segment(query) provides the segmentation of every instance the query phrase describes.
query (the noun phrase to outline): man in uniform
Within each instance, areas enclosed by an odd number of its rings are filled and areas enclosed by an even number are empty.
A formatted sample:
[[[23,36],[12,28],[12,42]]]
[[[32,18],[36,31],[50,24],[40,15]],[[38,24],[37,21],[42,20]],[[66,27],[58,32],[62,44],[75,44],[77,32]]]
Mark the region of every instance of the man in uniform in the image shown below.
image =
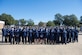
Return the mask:
[[[75,26],[75,30],[74,28],[75,32],[74,31],[75,36],[75,39],[74,40],[78,42],[78,34],[79,32]]]
[[[31,29],[29,29],[29,33],[28,40],[29,44],[32,44],[33,36],[32,38],[33,34],[33,30]]]
[[[13,43],[14,45],[15,37],[14,32],[15,34],[13,26],[10,31],[10,39],[11,39],[10,43],[12,44]]]
[[[56,41],[56,32],[55,28],[53,28],[54,38],[53,36],[54,40],[54,45]]]
[[[56,33],[57,33],[56,38],[56,42],[58,45],[59,41],[60,33],[60,29],[56,27]]]
[[[6,33],[7,35],[6,28],[7,27],[3,27],[2,30],[2,43],[3,41],[4,36],[5,38],[6,40]]]
[[[43,28],[43,38],[44,44],[47,44],[47,39],[46,32],[46,28]]]
[[[43,38],[44,38],[43,32],[43,28],[41,28],[40,31],[40,44],[43,44],[44,42]]]
[[[6,34],[7,32],[5,39],[6,44],[7,42],[11,42],[10,35],[10,27],[8,26],[6,30]]]
[[[25,43],[26,45],[27,41],[27,29],[24,27],[22,31],[23,37],[23,45]]]
[[[55,37],[54,33],[54,29],[52,27],[51,29],[51,33],[50,40],[50,44],[54,44],[54,37]]]
[[[38,45],[39,41],[39,32],[37,27],[34,32],[34,43],[36,44],[37,43]]]
[[[49,43],[49,30],[50,29],[46,28],[46,35],[47,41],[46,41],[48,45]]]
[[[67,44],[67,32],[65,28],[63,28],[63,31],[64,43]]]
[[[75,37],[74,32],[74,28],[72,26],[71,30],[71,34],[72,42],[74,42],[74,35]]]
[[[67,33],[67,41],[68,43],[71,42],[71,32],[70,28],[68,28],[66,29]]]
[[[64,42],[63,31],[63,27],[60,27],[60,39],[61,37],[60,41],[63,45]]]
[[[19,31],[20,33],[19,28],[16,28],[16,32],[15,30],[16,34],[15,32],[16,38],[16,44],[19,44],[19,35],[20,35]]]

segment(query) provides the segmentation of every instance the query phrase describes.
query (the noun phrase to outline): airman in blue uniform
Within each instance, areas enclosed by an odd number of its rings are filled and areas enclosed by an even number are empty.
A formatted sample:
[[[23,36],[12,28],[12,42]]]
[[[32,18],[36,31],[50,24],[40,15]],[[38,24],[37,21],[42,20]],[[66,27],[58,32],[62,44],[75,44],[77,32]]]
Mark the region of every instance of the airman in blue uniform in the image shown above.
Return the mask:
[[[28,40],[29,44],[32,44],[33,38],[33,30],[31,29],[29,29],[29,33]]]
[[[25,43],[26,45],[27,41],[27,29],[25,28],[24,27],[22,31],[23,35],[23,45]]]
[[[44,43],[44,41],[43,38],[44,40],[43,28],[41,28],[40,31],[40,44]]]
[[[2,27],[2,43],[4,38],[4,36],[6,40],[7,31],[5,26],[3,29]]]
[[[20,33],[19,32],[19,28],[16,28],[16,34],[15,32],[16,36],[16,44],[19,44],[19,37]]]
[[[15,34],[14,36],[15,31],[14,33],[14,28],[12,27],[10,31],[10,35],[11,43],[10,41],[11,45],[13,43],[14,45],[15,39]]]
[[[5,39],[6,37],[5,42],[8,43],[6,42],[11,42],[10,35],[10,27],[7,27],[6,32],[7,33]]]
[[[74,28],[75,32],[74,31],[75,36],[74,40],[78,42],[78,34],[79,32],[75,26],[75,30]]]
[[[64,41],[63,32],[63,27],[61,27],[60,30],[60,41],[63,45]]]
[[[67,32],[65,28],[63,28],[63,31],[64,43],[67,44]]]
[[[74,28],[71,29],[71,34],[72,42],[74,42],[74,35],[75,37],[74,32]]]
[[[50,40],[50,44],[54,44],[54,39],[55,37],[54,33],[54,29],[51,29],[51,33]]]
[[[46,41],[48,45],[49,43],[49,30],[50,29],[46,28],[46,35],[47,41]]]
[[[56,28],[56,33],[57,33],[56,38],[56,42],[58,45],[59,41],[60,33],[60,29],[58,28]]]

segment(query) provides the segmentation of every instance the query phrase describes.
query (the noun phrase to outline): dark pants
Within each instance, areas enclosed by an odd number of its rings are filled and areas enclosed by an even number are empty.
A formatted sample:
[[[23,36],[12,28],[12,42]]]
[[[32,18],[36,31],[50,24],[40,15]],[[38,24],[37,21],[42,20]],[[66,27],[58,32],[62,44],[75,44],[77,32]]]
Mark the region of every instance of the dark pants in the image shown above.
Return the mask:
[[[10,40],[9,38],[11,37],[8,35],[5,36],[5,41],[6,43],[11,41]]]
[[[16,37],[16,44],[19,44],[19,37]]]
[[[32,36],[29,36],[28,39],[29,44],[31,44],[33,40]]]
[[[79,42],[78,41],[78,36],[75,36],[75,41]]]
[[[56,43],[59,43],[59,35],[57,35],[56,38]]]
[[[5,36],[2,36],[2,43],[3,41],[3,40]]]
[[[10,41],[11,45],[13,43],[14,45],[15,38],[13,37],[11,37],[11,43]]]
[[[64,43],[67,44],[67,37],[64,37]]]
[[[27,42],[27,37],[24,37],[24,35],[22,40],[24,45],[25,42],[26,44]]]

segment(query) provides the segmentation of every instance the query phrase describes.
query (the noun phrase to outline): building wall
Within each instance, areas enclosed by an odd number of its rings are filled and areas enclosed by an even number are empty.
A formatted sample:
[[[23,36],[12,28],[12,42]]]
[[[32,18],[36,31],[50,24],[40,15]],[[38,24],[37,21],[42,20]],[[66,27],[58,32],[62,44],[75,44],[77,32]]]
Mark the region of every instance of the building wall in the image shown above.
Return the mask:
[[[0,23],[0,28],[1,30],[4,26],[4,24],[2,23]]]

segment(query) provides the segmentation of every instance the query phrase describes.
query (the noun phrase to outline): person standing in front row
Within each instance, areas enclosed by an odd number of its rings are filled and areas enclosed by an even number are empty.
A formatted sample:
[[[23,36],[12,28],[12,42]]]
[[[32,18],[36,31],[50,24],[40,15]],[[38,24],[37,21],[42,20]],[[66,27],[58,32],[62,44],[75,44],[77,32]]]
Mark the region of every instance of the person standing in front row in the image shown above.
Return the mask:
[[[19,32],[19,28],[16,28],[16,34],[15,32],[16,36],[16,44],[19,44],[19,37],[20,33]]]
[[[22,41],[23,39],[23,45],[25,43],[26,45],[27,41],[27,32],[26,28],[23,28],[22,33],[23,33],[23,37]]]
[[[10,35],[10,27],[7,27],[6,32],[7,33],[5,39],[6,37],[5,42],[8,43],[6,42],[11,42]]]
[[[74,35],[75,33],[74,41],[77,41],[78,43],[78,34],[79,32],[75,26],[75,28],[74,31],[75,29]]]
[[[60,34],[60,29],[56,27],[56,34],[57,32],[56,39],[56,43],[59,44],[59,40]]]
[[[33,38],[33,30],[31,29],[29,29],[29,33],[28,40],[29,44],[32,44]]]
[[[67,44],[67,32],[65,28],[63,28],[63,31],[64,43]]]
[[[12,27],[10,31],[10,39],[11,39],[10,43],[12,44],[13,43],[14,45],[15,39],[15,34],[14,36],[15,31],[14,33],[14,28]]]
[[[6,34],[7,34],[6,30],[7,32],[6,27],[3,27],[2,30],[2,43],[3,41],[4,36],[6,40]],[[5,40],[5,42],[6,42],[6,41]]]

